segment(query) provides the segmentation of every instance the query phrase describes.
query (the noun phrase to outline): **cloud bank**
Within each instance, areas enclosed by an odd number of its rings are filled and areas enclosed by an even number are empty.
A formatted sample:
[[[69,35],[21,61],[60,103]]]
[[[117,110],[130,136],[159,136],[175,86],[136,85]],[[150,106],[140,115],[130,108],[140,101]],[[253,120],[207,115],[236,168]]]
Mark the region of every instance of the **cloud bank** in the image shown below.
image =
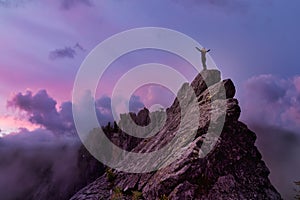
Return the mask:
[[[287,129],[291,131],[298,132],[300,131],[300,76],[296,76],[292,78],[288,79],[283,79],[269,74],[252,77],[245,82],[243,94],[241,101],[243,106],[243,116],[244,120],[252,123],[256,123],[260,124],[262,122],[267,125],[272,126],[278,126],[284,129]]]
[[[60,106],[60,110],[57,110],[56,107],[57,102],[52,98],[48,95],[47,90],[41,90],[34,94],[30,91],[28,91],[24,94],[20,93],[17,94],[7,103],[8,107],[13,107],[25,112],[28,117],[28,119],[32,124],[40,125],[48,130],[53,132],[59,134],[65,133],[74,134],[75,132],[74,124],[72,116],[72,106],[71,102],[65,102]]]
[[[7,102],[8,106],[25,113],[31,123],[38,125],[42,128],[31,131],[21,127],[18,132],[12,133],[0,138],[0,195],[2,199],[68,199],[77,191],[82,187],[94,180],[104,172],[104,167],[84,150],[78,137],[74,137],[76,134],[72,112],[72,104],[70,101],[64,102],[57,109],[57,101],[53,98],[49,96],[46,90],[41,90],[35,93],[31,91],[16,94]],[[111,108],[111,99],[107,96],[103,96],[95,101],[94,100],[97,115],[102,125],[106,125],[108,121],[112,121]],[[133,110],[138,110],[143,104],[138,96],[133,96],[130,104]],[[87,96],[86,101],[92,100],[92,96]]]
[[[33,124],[38,125],[54,133],[59,135],[63,134],[72,135],[76,135],[76,131],[72,111],[72,102],[68,101],[62,103],[57,110],[57,101],[48,95],[47,90],[40,90],[35,94],[31,91],[27,91],[24,93],[18,93],[10,99],[7,103],[7,107],[12,107],[20,111],[24,112],[28,118],[29,122]],[[114,121],[112,113],[111,104],[111,98],[107,96],[103,96],[94,101],[90,93],[89,95],[84,96],[85,100],[83,101],[90,101],[90,100],[95,102],[95,106],[96,112],[100,125],[103,126],[110,122]],[[137,112],[145,106],[141,101],[140,97],[133,95],[129,102],[129,107],[131,112]],[[86,107],[83,103],[83,108]],[[88,121],[90,119],[84,119]]]
[[[242,109],[242,119],[257,135],[257,139],[256,143],[263,156],[263,158],[271,172],[270,177],[271,181],[285,199],[293,199],[295,194],[294,187],[294,181],[298,181],[300,178],[300,174],[299,170],[300,166],[300,162],[299,158],[300,152],[300,81],[300,76],[296,76],[292,78],[288,79],[279,78],[273,75],[267,74],[253,77],[246,81],[244,87],[244,94],[241,99]]]
[[[62,199],[68,199],[76,192],[84,186],[94,180],[104,172],[103,167],[100,163],[91,157],[86,151],[82,149],[80,141],[75,137],[66,137],[54,135],[51,131],[40,129],[33,131],[29,131],[25,129],[20,129],[19,132],[13,133],[4,137],[0,138],[0,193],[1,199],[22,199],[26,200],[37,199],[47,199],[51,200]]]

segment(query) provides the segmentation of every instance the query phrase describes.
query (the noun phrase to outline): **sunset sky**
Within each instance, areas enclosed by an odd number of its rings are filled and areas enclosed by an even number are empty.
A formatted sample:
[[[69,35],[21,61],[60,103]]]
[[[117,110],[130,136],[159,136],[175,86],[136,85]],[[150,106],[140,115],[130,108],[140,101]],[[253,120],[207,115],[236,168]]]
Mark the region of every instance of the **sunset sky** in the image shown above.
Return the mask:
[[[299,13],[300,1],[296,0],[283,1],[279,0],[186,0],[182,1],[178,0],[133,0],[129,1],[121,0],[98,1],[94,0],[0,0],[0,136],[11,133],[38,132],[35,130],[45,130],[57,134],[75,131],[72,115],[72,89],[76,74],[83,60],[96,45],[113,35],[129,29],[143,27],[162,27],[179,31],[191,37],[207,48],[211,49],[210,55],[222,73],[222,77],[232,79],[237,89],[236,97],[239,101],[242,109],[242,120],[252,127],[269,128],[279,131],[283,130],[296,135],[300,136],[300,61],[299,50],[300,38]],[[97,115],[106,122],[110,120],[110,102],[111,92],[117,80],[125,73],[133,67],[140,64],[155,62],[171,66],[191,81],[198,73],[185,61],[169,53],[152,50],[144,50],[125,55],[114,62],[108,69],[99,83],[96,98]],[[165,89],[154,85],[139,88],[131,99],[131,110],[136,111],[144,106],[149,107],[154,104],[160,104],[167,108],[173,100],[174,95]]]
[[[56,1],[15,0],[15,1],[0,1],[0,53],[1,57],[0,62],[1,85],[0,90],[0,125],[2,132],[16,131],[18,127],[25,127],[31,130],[42,124],[28,122],[27,112],[18,105],[8,106],[8,102],[20,92],[25,95],[26,91],[30,91],[33,96],[41,90],[45,90],[49,98],[57,102],[55,107],[59,113],[62,102],[70,101],[74,79],[82,61],[97,44],[116,33],[133,28],[151,26],[169,28],[179,31],[193,38],[206,47],[212,49],[210,54],[221,71],[224,78],[231,78],[235,83],[241,103],[247,119],[252,117],[251,113],[252,107],[261,107],[258,112],[273,111],[276,119],[270,119],[271,124],[276,122],[288,127],[292,126],[299,129],[299,93],[300,87],[298,45],[300,41],[300,29],[296,22],[300,14],[298,10],[300,3],[294,0],[288,2],[267,0],[241,1],[226,1],[210,0],[198,2],[190,0],[186,1],[169,0],[165,1],[116,1],[68,0]],[[196,74],[185,62],[169,54],[146,51],[119,58],[109,69],[108,73],[99,84],[99,91],[98,98],[109,96],[114,83],[124,73],[135,65],[154,61],[170,65],[185,75],[191,81]],[[147,106],[157,102],[167,106],[173,97],[169,93],[162,101],[159,87],[147,87],[142,90],[138,99]],[[286,108],[283,117],[280,108],[276,111],[273,106],[266,107],[257,103],[260,98],[264,98],[263,103],[277,103]],[[250,114],[245,113],[249,108]]]

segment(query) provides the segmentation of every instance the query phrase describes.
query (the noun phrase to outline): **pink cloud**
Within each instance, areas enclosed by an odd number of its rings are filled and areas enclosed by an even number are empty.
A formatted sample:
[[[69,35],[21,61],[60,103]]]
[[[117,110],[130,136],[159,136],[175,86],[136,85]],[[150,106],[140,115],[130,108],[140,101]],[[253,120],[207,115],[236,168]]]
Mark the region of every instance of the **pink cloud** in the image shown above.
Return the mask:
[[[16,132],[20,127],[26,128],[27,130],[32,131],[38,128],[39,128],[39,126],[31,123],[26,119],[19,118],[15,116],[8,115],[6,116],[0,116],[0,126],[1,130],[0,134],[8,134],[12,132]]]

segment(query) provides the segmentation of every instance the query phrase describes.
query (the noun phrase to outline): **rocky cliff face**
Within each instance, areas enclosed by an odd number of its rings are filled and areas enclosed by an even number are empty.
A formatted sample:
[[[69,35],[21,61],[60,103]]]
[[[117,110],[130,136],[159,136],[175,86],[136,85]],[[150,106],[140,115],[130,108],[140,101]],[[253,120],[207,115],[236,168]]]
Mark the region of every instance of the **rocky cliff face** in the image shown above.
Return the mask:
[[[183,146],[181,153],[177,155],[176,160],[167,166],[156,171],[145,173],[126,173],[114,170],[109,170],[95,181],[84,188],[72,197],[72,200],[95,199],[190,199],[281,199],[280,195],[268,180],[269,171],[262,159],[261,155],[255,145],[256,135],[246,125],[239,121],[240,109],[238,102],[234,97],[235,93],[235,88],[231,80],[221,80],[220,72],[216,70],[207,70],[198,75],[191,84],[185,83],[178,93],[177,97],[171,107],[166,110],[166,122],[163,128],[154,136],[147,139],[135,139],[131,136],[117,137],[126,134],[123,132],[115,133],[113,139],[115,144],[121,144],[135,152],[150,152],[161,148],[174,138],[174,134],[179,128],[180,121],[182,117],[182,108],[187,107],[185,114],[193,112],[193,108],[189,109],[190,96],[187,91],[189,86],[195,90],[197,101],[199,124],[188,124],[188,126],[196,126],[197,132],[193,140],[178,139],[177,144]],[[216,124],[223,117],[218,105],[226,104],[225,120],[221,135],[207,134],[209,124]],[[137,115],[133,116],[135,122],[140,125],[146,125],[150,122],[147,110],[143,110]],[[143,163],[135,163],[141,167],[146,167],[153,164],[151,160],[143,160]],[[213,149],[203,156],[203,146]],[[126,117],[123,117],[120,123],[127,124]],[[184,130],[175,134],[185,134]],[[225,93],[220,92],[225,87]],[[217,115],[210,115],[213,111]],[[131,161],[125,159],[126,163]],[[134,145],[130,144],[134,141]]]

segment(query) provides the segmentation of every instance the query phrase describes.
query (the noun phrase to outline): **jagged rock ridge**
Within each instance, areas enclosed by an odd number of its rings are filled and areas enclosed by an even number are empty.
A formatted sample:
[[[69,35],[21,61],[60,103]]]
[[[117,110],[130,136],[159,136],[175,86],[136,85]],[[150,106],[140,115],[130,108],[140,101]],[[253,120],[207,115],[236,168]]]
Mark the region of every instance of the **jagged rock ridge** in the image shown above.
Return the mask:
[[[189,98],[185,92],[187,87],[191,86],[194,90],[197,97],[200,118],[199,125],[196,136],[193,141],[186,144],[185,151],[172,163],[166,167],[156,171],[147,173],[129,173],[119,172],[115,170],[109,170],[95,181],[81,190],[71,198],[72,200],[91,199],[281,199],[280,195],[272,185],[268,179],[269,171],[262,159],[261,155],[255,145],[256,135],[244,124],[238,120],[241,112],[237,99],[234,99],[235,91],[235,87],[230,79],[221,81],[221,76],[219,71],[215,70],[206,70],[197,76],[191,84],[184,84],[178,93],[177,97],[182,97],[186,100]],[[154,136],[148,139],[140,140],[133,145],[127,144],[131,141],[130,137],[122,141],[135,152],[150,152],[158,149],[162,147],[174,137],[174,132],[178,129],[180,118],[181,107],[177,98],[175,100],[171,107],[166,110],[166,125]],[[227,109],[225,119],[225,123],[220,138],[214,137],[206,134],[209,123],[219,120],[210,118],[210,112],[219,112],[217,107],[212,107],[212,102],[226,103]],[[217,140],[212,151],[202,158],[200,148],[205,139],[209,141]],[[134,121],[141,124],[150,122],[147,115],[138,113],[139,119],[135,116]],[[225,97],[221,98],[222,94],[220,90],[225,87]],[[144,165],[152,165],[150,160],[144,163]],[[121,122],[126,124],[126,120]],[[121,135],[125,135],[122,131]],[[144,110],[143,113],[148,112]]]

